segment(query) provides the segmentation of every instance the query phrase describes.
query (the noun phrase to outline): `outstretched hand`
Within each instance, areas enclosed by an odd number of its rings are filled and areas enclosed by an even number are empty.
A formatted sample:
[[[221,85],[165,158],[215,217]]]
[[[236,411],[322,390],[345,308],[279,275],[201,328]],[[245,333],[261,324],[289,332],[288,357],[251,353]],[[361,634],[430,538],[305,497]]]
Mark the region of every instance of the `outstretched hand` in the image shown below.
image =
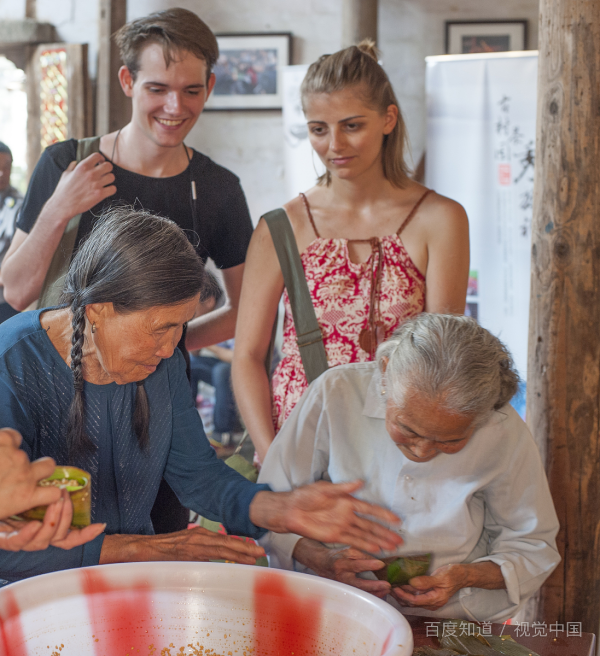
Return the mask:
[[[337,484],[321,481],[313,484],[300,487],[291,492],[280,493],[260,492],[254,497],[250,507],[250,517],[254,524],[278,533],[295,533],[319,542],[344,544],[371,553],[376,553],[382,550],[393,550],[403,542],[399,535],[381,523],[399,525],[400,520],[394,513],[379,506],[355,498],[352,494],[360,489],[364,484],[360,481]]]
[[[100,564],[141,561],[195,561],[224,560],[237,563],[254,565],[257,559],[265,555],[264,550],[252,541],[246,541],[236,537],[215,533],[200,527],[194,528],[167,534],[149,536],[133,535],[112,535],[105,538],[101,551]]]
[[[34,551],[43,550],[50,546],[54,546],[66,550],[82,545],[94,539],[104,531],[105,524],[94,524],[82,529],[70,529],[73,513],[73,507],[67,491],[54,488],[60,492],[59,500],[49,505],[46,511],[43,522],[35,521],[18,521],[8,519],[0,522],[0,549],[8,551]]]

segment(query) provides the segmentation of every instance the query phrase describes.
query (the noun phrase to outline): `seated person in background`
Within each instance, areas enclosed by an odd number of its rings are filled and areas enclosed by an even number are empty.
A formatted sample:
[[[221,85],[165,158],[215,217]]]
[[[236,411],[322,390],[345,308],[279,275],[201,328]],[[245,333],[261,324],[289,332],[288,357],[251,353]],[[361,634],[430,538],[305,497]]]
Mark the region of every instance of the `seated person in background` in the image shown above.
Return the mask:
[[[0,550],[9,551],[33,551],[46,549],[50,545],[64,549],[70,549],[94,539],[104,530],[104,525],[98,524],[79,530],[70,530],[73,510],[68,493],[52,486],[42,487],[38,486],[38,481],[51,475],[55,468],[55,462],[50,458],[43,458],[31,463],[25,453],[20,449],[21,437],[14,429],[0,429]],[[33,508],[44,505],[49,505],[43,521],[14,521],[7,518]]]
[[[4,258],[10,246],[19,212],[23,202],[23,198],[18,190],[11,185],[11,176],[13,159],[11,149],[4,143],[0,141],[0,264]],[[4,286],[0,283],[0,322],[16,314],[17,310],[11,307],[4,299]]]
[[[79,548],[65,551],[52,547],[36,553],[0,553],[0,579],[12,581],[47,572],[105,563],[166,560],[195,561],[222,559],[251,564],[264,553],[259,546],[199,528],[155,536],[150,512],[163,476],[185,506],[213,521],[220,521],[231,534],[260,538],[267,530],[299,533],[317,540],[347,542],[370,551],[397,547],[402,538],[379,523],[365,519],[365,513],[382,522],[398,522],[392,513],[351,496],[361,485],[360,481],[338,486],[322,483],[286,494],[274,494],[267,486],[251,483],[217,458],[206,437],[190,394],[183,356],[177,347],[185,323],[193,317],[204,282],[204,265],[183,231],[171,221],[143,211],[115,208],[96,224],[87,240],[79,247],[66,277],[61,307],[22,313],[0,325],[0,424],[17,430],[23,437],[22,448],[30,458],[49,457],[62,464],[80,467],[92,475],[92,521],[106,523],[106,532]]]
[[[559,526],[540,456],[529,430],[509,403],[519,381],[509,353],[498,339],[468,317],[424,313],[407,321],[377,350],[377,361],[339,366],[317,378],[299,402],[269,450],[258,480],[280,492],[321,480],[340,482],[360,478],[366,482],[359,495],[362,499],[388,508],[401,517],[404,545],[393,553],[400,555],[432,553],[431,575],[412,578],[407,586],[391,588],[389,582],[376,580],[372,572],[381,569],[385,563],[366,553],[339,545],[327,545],[298,537],[269,534],[260,541],[269,555],[271,566],[306,571],[347,583],[399,604],[410,614],[500,622],[511,617],[540,587],[560,561],[555,542]]]
[[[208,346],[200,351],[196,351],[190,354],[190,361],[192,396],[196,399],[199,381],[210,384],[215,389],[214,422],[213,438],[222,443],[227,444],[231,434],[242,430],[233,394],[231,383],[231,365],[233,357],[234,340],[231,339],[216,345]],[[224,299],[224,293],[216,278],[206,270],[207,284],[207,289],[198,305],[195,317],[201,316],[206,313],[218,308]]]

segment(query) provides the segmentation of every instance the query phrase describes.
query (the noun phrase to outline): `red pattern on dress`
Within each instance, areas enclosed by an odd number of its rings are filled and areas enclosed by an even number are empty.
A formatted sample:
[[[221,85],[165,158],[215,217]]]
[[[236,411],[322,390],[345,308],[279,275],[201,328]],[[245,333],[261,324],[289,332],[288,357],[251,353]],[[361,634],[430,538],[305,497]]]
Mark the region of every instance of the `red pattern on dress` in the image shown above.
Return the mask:
[[[371,259],[380,257],[376,251],[365,262],[355,263],[350,260],[347,239],[334,239],[316,238],[300,256],[318,322],[322,331],[329,367],[371,360],[370,355],[359,347],[359,333],[367,326],[369,311]],[[410,258],[398,234],[382,237],[383,261],[380,294],[380,320],[384,325],[386,340],[404,320],[423,312],[425,305],[425,280]],[[275,431],[279,430],[308,386],[296,340],[296,335],[288,293],[286,289],[283,296],[285,309],[283,343],[283,358],[276,368],[272,380],[272,413]]]

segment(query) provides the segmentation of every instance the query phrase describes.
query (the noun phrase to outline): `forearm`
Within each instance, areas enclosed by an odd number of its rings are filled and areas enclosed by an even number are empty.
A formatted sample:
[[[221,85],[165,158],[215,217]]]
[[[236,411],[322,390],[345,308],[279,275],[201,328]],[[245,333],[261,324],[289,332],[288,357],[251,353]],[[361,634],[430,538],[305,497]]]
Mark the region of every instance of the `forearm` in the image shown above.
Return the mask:
[[[224,307],[192,320],[188,325],[186,336],[186,347],[189,351],[196,350],[213,345],[234,337],[236,320],[237,320],[237,309],[229,304]]]
[[[147,536],[133,535],[107,535],[104,539],[100,555],[99,564],[105,564],[129,562],[139,562],[149,560],[145,557],[147,550],[148,542],[151,538]],[[153,560],[162,560],[154,555]]]
[[[211,346],[207,349],[212,352],[215,356],[217,358],[223,362],[227,363],[231,363],[233,360],[233,350],[231,349],[216,345]]]
[[[248,356],[236,350],[234,355],[232,371],[232,382],[237,405],[243,420],[261,460],[263,461],[269,448],[275,437],[275,432],[272,417],[272,406],[270,384],[266,371],[264,361],[256,357]]]
[[[292,555],[293,559],[312,570],[317,574],[321,576],[325,576],[327,560],[331,550],[322,544],[313,540],[306,538],[301,538],[296,544]]]
[[[257,493],[250,504],[249,509],[249,514],[250,520],[254,525],[276,533],[286,533],[290,531],[287,524],[287,518],[290,507],[289,501],[290,501],[291,492],[282,492],[276,493],[264,490]]]
[[[70,217],[59,214],[47,208],[48,203],[43,209],[31,231],[13,253],[9,252],[2,263],[2,276],[5,298],[15,309],[24,310],[39,297],[45,278],[54,254],[59,244]]]
[[[461,587],[470,587],[490,590],[501,589],[506,589],[506,584],[499,565],[491,561],[481,562],[468,564],[464,563],[459,566],[463,569],[465,584]]]

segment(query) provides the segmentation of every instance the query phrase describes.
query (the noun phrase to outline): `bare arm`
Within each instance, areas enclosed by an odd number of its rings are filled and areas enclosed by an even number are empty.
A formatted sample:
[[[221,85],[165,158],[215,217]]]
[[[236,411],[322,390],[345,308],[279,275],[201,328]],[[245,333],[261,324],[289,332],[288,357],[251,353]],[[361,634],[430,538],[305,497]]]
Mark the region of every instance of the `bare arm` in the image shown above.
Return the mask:
[[[233,389],[240,412],[260,459],[264,459],[275,434],[272,421],[270,384],[264,364],[268,349],[279,302],[284,288],[283,278],[268,227],[261,219],[254,233],[249,247],[243,284],[236,334],[232,372]]]
[[[464,314],[469,270],[469,236],[468,219],[462,206],[446,198],[441,197],[428,218],[427,241],[426,297],[425,312]]]
[[[2,263],[2,278],[5,300],[16,309],[24,310],[39,297],[47,271],[66,226],[71,218],[90,209],[106,198],[116,193],[112,171],[112,165],[99,153],[94,153],[79,163],[72,162],[62,175],[54,192],[43,207],[30,233],[17,229],[9,249]]]
[[[223,347],[218,345],[208,346],[207,349],[212,352],[215,356],[217,358],[223,362],[227,363],[231,363],[233,359],[233,350],[228,348]]]
[[[186,335],[186,346],[188,350],[193,351],[222,342],[234,336],[245,264],[240,265],[223,270],[223,280],[228,302],[222,307],[195,319],[189,323]]]

